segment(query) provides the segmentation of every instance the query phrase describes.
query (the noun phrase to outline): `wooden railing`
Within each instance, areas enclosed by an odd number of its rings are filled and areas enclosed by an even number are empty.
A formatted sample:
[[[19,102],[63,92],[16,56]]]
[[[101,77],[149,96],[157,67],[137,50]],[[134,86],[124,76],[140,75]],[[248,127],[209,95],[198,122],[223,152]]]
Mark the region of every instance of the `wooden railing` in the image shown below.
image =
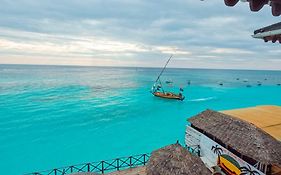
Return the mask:
[[[97,162],[87,163],[69,166],[43,171],[30,173],[24,175],[63,175],[81,172],[88,172],[105,173],[115,171],[123,170],[123,169],[146,165],[150,157],[150,154],[140,154],[142,155],[137,155],[133,156],[118,158],[116,159]]]

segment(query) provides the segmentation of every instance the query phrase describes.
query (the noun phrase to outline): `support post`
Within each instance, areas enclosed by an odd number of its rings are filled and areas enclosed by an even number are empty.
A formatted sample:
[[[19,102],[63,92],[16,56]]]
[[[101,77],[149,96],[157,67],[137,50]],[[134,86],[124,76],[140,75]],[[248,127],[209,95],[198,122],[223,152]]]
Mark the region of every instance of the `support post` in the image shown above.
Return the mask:
[[[130,162],[129,166],[130,164],[130,168],[131,168],[132,164],[132,156],[129,157]]]
[[[117,169],[119,172],[119,167],[120,169],[119,164],[119,159],[118,158],[116,159],[117,163]]]
[[[104,174],[104,161],[101,162],[102,168],[102,174]]]
[[[87,166],[87,172],[90,172],[90,163],[88,163]]]

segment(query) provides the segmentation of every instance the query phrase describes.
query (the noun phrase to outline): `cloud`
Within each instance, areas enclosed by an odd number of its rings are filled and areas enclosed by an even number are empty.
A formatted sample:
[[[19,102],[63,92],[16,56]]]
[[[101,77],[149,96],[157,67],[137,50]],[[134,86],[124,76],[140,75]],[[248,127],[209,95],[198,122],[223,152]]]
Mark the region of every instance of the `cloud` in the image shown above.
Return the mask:
[[[234,55],[249,54],[254,54],[254,52],[247,50],[243,49],[231,48],[216,48],[212,50],[211,49],[210,53],[221,54],[230,54]]]
[[[271,64],[273,69],[281,69],[281,67],[276,66],[276,60],[280,60],[280,45],[267,43],[251,38],[252,30],[276,22],[276,18],[272,17],[265,7],[260,13],[251,13],[246,4],[240,3],[234,8],[226,7],[222,1],[203,1],[180,0],[172,1],[164,0],[160,3],[146,0],[137,0],[133,1],[125,0],[90,0],[80,1],[76,0],[46,1],[24,0],[12,1],[0,0],[1,4],[0,11],[0,63],[22,63],[23,57],[26,64],[64,64],[68,63],[80,65],[94,64],[99,65],[144,66],[149,66],[153,67],[161,65],[170,54],[175,53],[175,61],[170,65],[176,67],[185,67],[232,68],[235,61],[235,67],[239,69],[239,64],[244,68],[254,69],[258,67],[254,64],[244,64],[253,60],[269,69]],[[221,62],[215,66],[214,62]]]

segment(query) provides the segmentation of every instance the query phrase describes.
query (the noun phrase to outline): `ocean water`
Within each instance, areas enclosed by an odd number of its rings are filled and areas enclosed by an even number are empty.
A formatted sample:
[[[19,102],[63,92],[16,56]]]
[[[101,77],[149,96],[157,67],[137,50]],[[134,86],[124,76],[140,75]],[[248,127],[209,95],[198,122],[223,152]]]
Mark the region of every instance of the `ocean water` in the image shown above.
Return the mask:
[[[44,66],[0,65],[0,174],[20,174],[70,165],[144,153],[148,153],[157,148],[179,141],[183,144],[186,119],[206,109],[222,110],[268,104],[281,105],[281,86],[276,85],[281,82],[281,71],[273,71],[217,70],[191,69],[167,69],[162,76],[162,81],[173,80],[173,85],[165,85],[164,88],[178,92],[178,87],[183,87],[186,99],[182,101],[167,100],[154,97],[149,93],[151,87],[160,70],[156,68],[122,68],[88,67]],[[256,81],[261,81],[262,85],[258,86]],[[219,82],[223,82],[223,86],[219,86]],[[249,82],[242,82],[245,78]],[[253,87],[245,87],[249,84]],[[191,84],[186,83],[190,80]]]

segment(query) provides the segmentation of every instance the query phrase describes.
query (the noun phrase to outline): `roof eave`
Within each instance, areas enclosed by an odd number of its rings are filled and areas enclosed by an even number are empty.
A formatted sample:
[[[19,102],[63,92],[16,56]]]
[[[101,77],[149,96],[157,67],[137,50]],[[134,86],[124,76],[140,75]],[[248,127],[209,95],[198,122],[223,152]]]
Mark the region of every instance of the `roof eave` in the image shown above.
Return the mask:
[[[252,35],[253,38],[257,38],[262,39],[265,37],[279,35],[281,34],[281,29],[277,29],[279,30],[274,30],[266,32],[259,33]]]

